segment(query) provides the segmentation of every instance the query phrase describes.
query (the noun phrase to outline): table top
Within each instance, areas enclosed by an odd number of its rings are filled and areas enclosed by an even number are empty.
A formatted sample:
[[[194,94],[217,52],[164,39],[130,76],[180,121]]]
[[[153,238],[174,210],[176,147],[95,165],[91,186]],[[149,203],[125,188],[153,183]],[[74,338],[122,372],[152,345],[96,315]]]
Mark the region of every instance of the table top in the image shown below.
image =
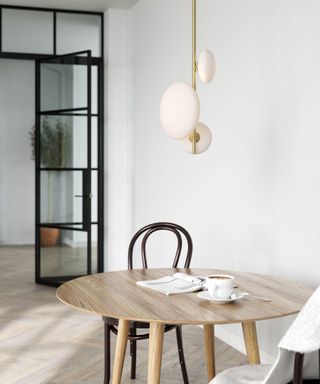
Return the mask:
[[[314,290],[297,282],[276,277],[242,272],[211,269],[193,269],[144,269],[103,273],[81,277],[68,282],[59,287],[57,291],[57,296],[60,301],[74,308],[102,316],[114,318],[146,322],[160,322],[168,324],[222,324],[254,321],[282,317],[299,312],[304,304],[311,295]],[[239,292],[247,292],[254,295],[270,298],[272,302],[268,302],[248,296],[235,302],[227,304],[218,304],[198,298],[196,293],[176,295],[167,295],[136,285],[136,281],[154,279],[171,275],[176,272],[182,272],[197,276],[206,276],[214,274],[228,274],[234,276]]]

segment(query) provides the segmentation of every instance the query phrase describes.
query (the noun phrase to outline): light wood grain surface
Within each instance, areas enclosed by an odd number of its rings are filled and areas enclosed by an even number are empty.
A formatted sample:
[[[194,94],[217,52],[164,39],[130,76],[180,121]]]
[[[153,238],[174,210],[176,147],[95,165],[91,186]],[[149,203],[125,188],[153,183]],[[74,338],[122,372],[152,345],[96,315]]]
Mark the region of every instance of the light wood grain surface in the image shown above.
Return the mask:
[[[103,384],[103,338],[104,326],[100,318],[81,311],[76,311],[56,300],[54,288],[34,284],[34,248],[29,246],[9,247],[0,247],[0,269],[1,273],[0,286],[0,384]],[[203,351],[203,330],[196,326],[183,326],[186,362],[191,383],[204,384],[208,383]],[[161,379],[164,384],[183,384],[177,349],[175,332],[168,332],[164,338]],[[138,342],[137,377],[135,381],[130,380],[131,365],[130,348],[127,349],[123,372],[123,383],[146,384],[148,368],[148,340]],[[217,372],[245,363],[246,357],[220,341],[215,339]],[[111,334],[112,360],[117,337]]]
[[[148,383],[160,383],[160,375],[161,371],[162,355],[164,334],[164,330],[165,324],[163,323],[151,323],[150,328],[149,350],[148,373]]]
[[[214,326],[211,324],[205,324],[204,327],[204,335],[205,355],[205,359],[207,367],[207,376],[209,381],[210,381],[214,378],[216,374],[215,361],[215,355],[214,334]]]
[[[112,384],[120,383],[121,380],[124,363],[129,331],[130,325],[130,321],[121,319],[119,321],[118,333],[115,354],[113,371]]]
[[[249,322],[280,317],[296,313],[300,310],[312,293],[312,289],[297,282],[275,277],[226,270],[206,269],[145,269],[140,270],[111,272],[82,277],[68,282],[57,289],[57,297],[63,302],[77,309],[108,317],[138,321],[172,323],[177,324],[221,324],[243,322]],[[176,272],[183,272],[198,276],[205,276],[213,274],[230,274],[235,276],[235,280],[239,287],[238,291],[244,291],[254,295],[270,298],[270,303],[250,296],[231,304],[221,305],[198,298],[196,293],[168,296],[136,285],[136,281],[160,278],[167,275],[171,275]]]
[[[248,359],[248,363],[251,364],[260,364],[260,355],[259,351],[258,342],[257,331],[255,322],[244,322],[246,323],[242,323],[242,326],[244,338]]]

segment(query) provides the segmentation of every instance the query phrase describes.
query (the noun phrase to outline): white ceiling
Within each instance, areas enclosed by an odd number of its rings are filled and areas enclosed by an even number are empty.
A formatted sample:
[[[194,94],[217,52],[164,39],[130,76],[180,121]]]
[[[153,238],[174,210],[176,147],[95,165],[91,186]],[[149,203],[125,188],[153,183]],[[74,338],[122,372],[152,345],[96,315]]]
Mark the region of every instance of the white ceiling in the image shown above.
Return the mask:
[[[69,9],[91,11],[103,11],[109,8],[123,8],[121,9],[129,8],[139,0],[2,0],[1,5],[31,6],[36,7],[46,8]]]

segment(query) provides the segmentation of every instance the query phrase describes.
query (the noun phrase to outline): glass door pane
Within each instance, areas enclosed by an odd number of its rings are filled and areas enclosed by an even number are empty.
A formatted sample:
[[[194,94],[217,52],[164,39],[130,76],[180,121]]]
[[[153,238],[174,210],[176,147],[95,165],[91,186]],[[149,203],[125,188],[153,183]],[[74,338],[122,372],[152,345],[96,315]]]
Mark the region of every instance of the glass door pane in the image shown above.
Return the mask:
[[[87,98],[88,94],[88,70],[87,65],[75,65],[69,56],[64,64],[45,62],[40,66],[41,86],[41,92],[40,107],[42,112],[46,111],[51,112],[57,110],[61,112],[64,110],[74,110],[70,112],[76,112],[75,109],[79,109],[79,113],[88,109],[88,102]]]
[[[77,50],[90,49],[93,57],[101,57],[101,19],[100,15],[79,14],[73,13],[57,12],[57,50],[58,54],[63,54],[69,52],[71,48]]]
[[[83,182],[83,171],[43,171],[41,174],[40,197],[41,211],[40,209],[41,217],[40,215],[41,224],[55,224],[73,226],[80,226],[83,222],[83,208],[82,204]]]
[[[57,115],[41,115],[40,120],[40,167],[44,169],[61,168],[87,168],[88,164],[88,121],[86,116]]]
[[[2,8],[2,19],[0,24],[2,24],[2,49],[4,52],[49,54],[53,54],[54,26],[54,20],[53,13],[49,11],[27,10],[20,9]]]
[[[87,232],[61,229],[57,228],[49,228],[41,227],[40,231],[41,241],[41,253],[40,274],[41,278],[53,283],[58,284],[75,277],[87,274],[88,260],[87,256],[88,236]],[[48,245],[47,241],[48,237],[48,230],[50,238],[54,237],[52,240],[52,245]]]

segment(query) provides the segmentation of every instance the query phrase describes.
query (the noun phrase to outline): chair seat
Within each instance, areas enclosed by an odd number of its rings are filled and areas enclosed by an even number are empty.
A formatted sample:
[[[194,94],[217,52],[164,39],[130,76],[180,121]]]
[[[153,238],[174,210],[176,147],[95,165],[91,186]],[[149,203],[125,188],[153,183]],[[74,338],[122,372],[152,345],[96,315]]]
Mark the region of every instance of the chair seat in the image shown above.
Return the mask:
[[[217,375],[209,384],[262,384],[264,380],[268,374],[272,366],[273,365],[243,365],[245,366],[236,367],[226,370]]]

